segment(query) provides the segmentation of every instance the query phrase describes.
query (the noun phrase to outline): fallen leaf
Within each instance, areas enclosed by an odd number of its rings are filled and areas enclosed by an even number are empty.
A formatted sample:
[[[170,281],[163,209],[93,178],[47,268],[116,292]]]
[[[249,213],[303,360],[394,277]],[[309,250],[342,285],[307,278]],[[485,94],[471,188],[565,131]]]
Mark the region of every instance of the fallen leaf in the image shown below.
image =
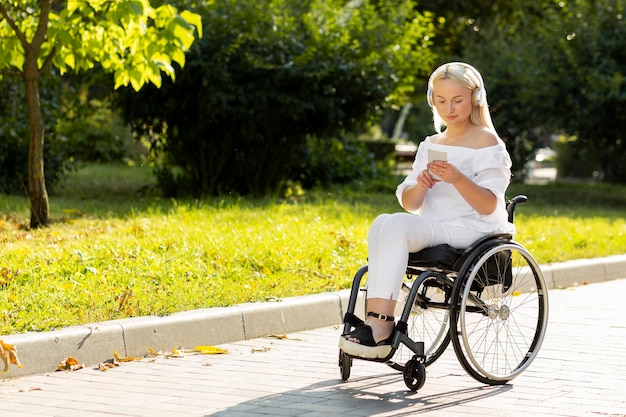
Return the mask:
[[[76,359],[72,357],[68,357],[59,363],[57,367],[57,371],[76,371],[84,368],[84,364],[79,364],[77,360],[78,359]]]
[[[281,335],[271,334],[265,337],[270,338],[282,339],[281,340],[287,339],[287,335],[285,334]]]
[[[146,357],[153,358],[159,357],[170,358],[178,358],[183,357],[184,349],[176,347],[175,346],[171,352],[156,351],[152,348],[147,348],[148,354],[147,352]]]
[[[115,361],[110,362],[98,363],[96,367],[99,370],[105,372],[114,367],[120,366],[119,362]]]
[[[17,350],[14,345],[9,344],[4,342],[0,339],[0,356],[4,363],[4,368],[2,373],[7,373],[9,366],[9,364],[13,364],[19,367],[19,368],[23,368],[23,365],[19,361],[17,354]]]
[[[40,387],[27,387],[29,388],[25,388],[19,389],[18,393],[19,392],[25,392],[38,391],[43,389]]]
[[[230,352],[226,349],[221,348],[213,346],[197,346],[192,350],[203,354],[226,354]]]
[[[267,352],[271,350],[271,348],[267,347],[262,347],[260,348],[252,348],[251,351],[252,353],[259,352]]]
[[[114,350],[114,357],[116,361],[121,362],[125,362],[140,361],[144,358],[131,356],[125,357],[120,357],[116,350]]]
[[[264,337],[269,338],[275,338],[281,340],[294,340],[301,341],[304,339],[292,338],[289,337],[285,334],[281,335],[271,334]]]

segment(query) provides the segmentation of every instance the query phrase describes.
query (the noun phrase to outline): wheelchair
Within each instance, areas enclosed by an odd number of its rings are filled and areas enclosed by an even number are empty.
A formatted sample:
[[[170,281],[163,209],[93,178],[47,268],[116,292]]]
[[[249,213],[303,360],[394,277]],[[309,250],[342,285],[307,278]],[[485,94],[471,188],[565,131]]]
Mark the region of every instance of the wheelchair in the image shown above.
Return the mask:
[[[369,359],[351,356],[339,349],[339,366],[342,380],[348,381],[354,359],[382,362],[402,373],[405,384],[411,391],[417,391],[425,384],[426,368],[437,360],[452,342],[457,359],[466,372],[477,381],[490,385],[504,385],[527,369],[537,355],[545,335],[548,317],[548,293],[544,277],[536,261],[528,251],[509,234],[495,234],[480,239],[464,250],[456,249],[448,245],[439,245],[410,254],[404,281],[394,315],[399,318],[395,325],[390,352],[385,358]],[[360,315],[364,317],[367,310],[367,290],[364,278],[368,268],[365,264],[356,273],[353,279],[348,305],[344,319],[343,333],[348,333]],[[508,221],[513,222],[516,205],[527,202],[527,196],[519,195],[507,202]]]

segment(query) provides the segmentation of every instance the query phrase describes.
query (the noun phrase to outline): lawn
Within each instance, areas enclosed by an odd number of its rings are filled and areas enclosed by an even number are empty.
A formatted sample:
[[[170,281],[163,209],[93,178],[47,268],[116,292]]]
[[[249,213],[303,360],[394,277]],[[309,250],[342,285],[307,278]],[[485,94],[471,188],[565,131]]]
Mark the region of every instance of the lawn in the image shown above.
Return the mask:
[[[42,331],[78,324],[143,315],[164,315],[183,310],[273,300],[286,297],[348,288],[354,271],[366,261],[366,236],[370,222],[378,213],[400,211],[393,192],[398,179],[309,191],[295,197],[256,199],[230,197],[176,200],[159,198],[155,192],[149,168],[141,166],[88,166],[70,176],[61,186],[49,193],[53,222],[49,228],[28,231],[28,199],[0,195],[0,334]],[[552,184],[543,186],[513,185],[507,195],[526,194],[531,201],[517,210],[518,241],[525,245],[540,263],[545,263],[626,253],[626,187],[591,184]]]

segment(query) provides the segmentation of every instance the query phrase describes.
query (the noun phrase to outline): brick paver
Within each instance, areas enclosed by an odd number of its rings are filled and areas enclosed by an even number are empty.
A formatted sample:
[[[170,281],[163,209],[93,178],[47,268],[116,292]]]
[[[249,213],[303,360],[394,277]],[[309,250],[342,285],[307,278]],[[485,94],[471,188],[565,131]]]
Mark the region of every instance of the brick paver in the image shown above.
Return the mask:
[[[188,355],[181,358],[160,358],[126,363],[105,372],[89,367],[75,372],[56,372],[0,381],[0,416],[5,417],[30,416],[164,416],[187,417],[210,416],[402,416],[425,415],[442,417],[453,416],[554,416],[625,417],[626,411],[626,279],[550,291],[550,317],[547,336],[538,357],[528,370],[507,385],[491,387],[480,384],[467,375],[458,363],[451,347],[438,361],[429,367],[425,386],[417,393],[408,391],[400,374],[383,364],[355,360],[350,380],[342,383],[337,365],[337,339],[342,329],[332,327],[290,334],[284,339],[270,337],[223,345],[231,353],[222,355]]]

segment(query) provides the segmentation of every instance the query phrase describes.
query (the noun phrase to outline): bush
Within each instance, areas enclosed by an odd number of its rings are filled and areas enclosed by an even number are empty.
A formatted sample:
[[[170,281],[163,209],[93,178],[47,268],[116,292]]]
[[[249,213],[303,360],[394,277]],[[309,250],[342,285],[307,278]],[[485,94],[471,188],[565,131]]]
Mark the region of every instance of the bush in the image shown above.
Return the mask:
[[[193,45],[184,69],[177,72],[176,83],[165,81],[161,89],[147,87],[137,94],[123,92],[120,97],[125,116],[138,132],[151,139],[151,148],[159,156],[157,169],[160,185],[167,191],[178,193],[190,191],[197,195],[215,195],[231,193],[243,195],[263,195],[277,192],[289,181],[304,179],[308,183],[317,183],[312,174],[321,170],[306,165],[314,162],[321,168],[325,163],[313,156],[314,150],[306,150],[312,137],[327,158],[339,161],[332,151],[352,144],[336,139],[367,124],[393,103],[393,96],[407,97],[413,87],[414,76],[430,67],[432,56],[426,49],[431,21],[414,12],[410,1],[374,6],[366,2],[344,4],[334,0],[253,2],[237,0],[225,0],[207,5],[202,11],[205,36]],[[322,174],[323,180],[350,176],[337,166],[334,173]],[[345,161],[358,167],[362,156],[354,155],[358,159]]]
[[[598,171],[599,165],[597,152],[584,146],[575,136],[570,137],[561,134],[554,143],[554,148],[557,154],[556,162],[557,172],[559,177],[569,178],[583,178],[588,179],[598,175]]]
[[[305,188],[312,188],[318,186],[327,186],[331,184],[344,184],[354,181],[372,179],[382,174],[389,174],[393,157],[394,145],[390,142],[376,141],[368,142],[349,135],[340,139],[323,140],[313,137],[308,137],[306,145],[303,149],[304,155],[300,157],[301,165],[294,168],[291,178],[299,183]]]
[[[117,114],[112,111],[110,100],[103,100],[93,99],[86,102],[82,102],[73,108],[77,109],[71,115],[59,120],[56,127],[58,135],[58,151],[63,153],[73,160],[83,162],[100,162],[104,163],[117,162],[128,159],[134,160],[140,156],[139,148],[135,142],[130,129]]]

